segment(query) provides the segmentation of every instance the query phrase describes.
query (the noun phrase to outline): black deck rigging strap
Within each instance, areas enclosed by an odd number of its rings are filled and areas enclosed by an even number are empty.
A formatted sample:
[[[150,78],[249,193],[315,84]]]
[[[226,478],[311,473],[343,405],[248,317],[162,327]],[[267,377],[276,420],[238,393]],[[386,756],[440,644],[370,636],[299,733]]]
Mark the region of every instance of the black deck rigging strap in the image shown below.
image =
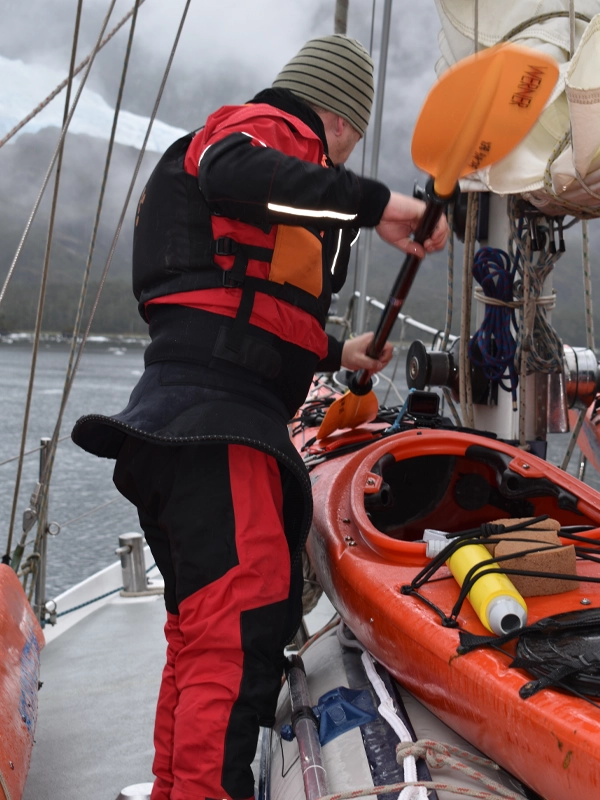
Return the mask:
[[[600,609],[584,609],[551,616],[502,637],[490,636],[478,636],[463,631],[459,632],[460,642],[457,652],[463,655],[481,647],[491,647],[501,650],[502,646],[513,640],[517,639],[516,654],[509,667],[524,669],[536,678],[524,684],[519,691],[520,697],[526,700],[546,688],[559,688],[600,707],[587,696],[600,697]]]
[[[504,561],[511,561],[520,556],[556,549],[561,546],[543,543],[533,549],[529,545],[526,550],[499,557],[492,557],[474,566],[466,575],[457,600],[449,615],[426,598],[418,590],[432,579],[434,575],[460,547],[475,543],[498,544],[503,538],[493,538],[494,534],[508,533],[528,530],[534,524],[548,519],[548,514],[530,519],[526,524],[520,522],[510,526],[483,523],[480,527],[461,532],[449,534],[450,544],[432,559],[428,566],[421,570],[410,583],[401,587],[402,594],[414,595],[434,610],[440,617],[445,627],[458,627],[457,618],[464,602],[476,581],[487,574],[501,573],[508,576],[515,575],[537,578],[542,577],[552,579],[579,581],[580,577],[575,575],[502,567],[498,566]],[[461,648],[465,636],[465,647],[469,647],[472,642],[479,641],[476,646],[500,646],[517,636],[519,631],[500,637],[476,636],[465,632],[461,634]],[[577,557],[597,562],[596,557],[588,551],[595,541],[571,534],[566,534],[567,538],[580,542],[585,542],[588,547],[575,547]],[[600,583],[600,577],[586,576],[585,580],[594,583]],[[458,648],[459,654],[470,651]],[[531,544],[530,540],[523,539],[523,543]],[[596,545],[596,554],[600,555],[600,551]],[[474,636],[472,640],[466,637]]]

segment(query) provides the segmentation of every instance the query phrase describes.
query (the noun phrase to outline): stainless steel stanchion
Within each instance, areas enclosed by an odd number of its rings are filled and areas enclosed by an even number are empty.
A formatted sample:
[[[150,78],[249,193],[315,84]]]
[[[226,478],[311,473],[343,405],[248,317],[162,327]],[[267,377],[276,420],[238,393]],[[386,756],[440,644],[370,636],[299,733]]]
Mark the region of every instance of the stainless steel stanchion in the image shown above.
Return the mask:
[[[39,561],[37,566],[37,570],[34,601],[34,611],[37,617],[40,622],[45,619],[46,613],[45,605],[46,601],[46,577],[47,555],[48,517],[48,508],[49,496],[47,491],[46,493],[38,520],[38,530],[40,534]],[[41,447],[40,452],[39,478],[41,482],[49,452],[49,446],[51,439],[45,437],[40,440]]]
[[[286,668],[287,678],[289,687],[292,713],[292,728],[298,743],[303,781],[307,800],[315,800],[329,793],[327,776],[323,763],[317,723],[311,704],[306,675],[302,659],[298,656],[292,656],[288,661]]]
[[[144,538],[142,534],[133,532],[134,533],[126,533],[119,536],[119,547],[115,550],[116,554],[120,555],[123,581],[123,592],[126,594],[132,594],[145,593],[147,589],[144,554],[143,550],[144,544]]]
[[[271,795],[270,791],[271,771],[272,728],[262,727],[259,777],[258,792],[258,800],[270,800]]]

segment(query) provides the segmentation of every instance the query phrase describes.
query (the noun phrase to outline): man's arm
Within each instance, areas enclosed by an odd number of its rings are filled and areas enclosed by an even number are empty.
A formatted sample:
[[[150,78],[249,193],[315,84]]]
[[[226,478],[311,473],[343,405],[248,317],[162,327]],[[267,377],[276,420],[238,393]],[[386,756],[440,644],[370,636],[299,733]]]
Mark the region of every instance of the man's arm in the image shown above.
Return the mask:
[[[232,133],[206,149],[200,159],[198,174],[200,188],[211,209],[222,215],[258,225],[285,224],[294,225],[311,224],[322,229],[332,227],[374,227],[381,218],[390,198],[390,190],[380,182],[361,178],[341,166],[325,168],[261,144],[245,133]]]
[[[416,228],[425,207],[423,202],[397,192],[392,192],[382,183],[358,176],[342,166],[326,168],[283,153],[253,140],[247,133],[233,133],[208,147],[201,157],[198,169],[199,186],[212,210],[225,216],[258,225],[285,224],[293,225],[310,224],[320,229],[347,227],[375,227],[379,236],[385,241],[404,252],[415,253],[421,256],[444,247],[449,232],[445,217],[441,218],[432,237],[422,247],[411,239],[410,235]]]

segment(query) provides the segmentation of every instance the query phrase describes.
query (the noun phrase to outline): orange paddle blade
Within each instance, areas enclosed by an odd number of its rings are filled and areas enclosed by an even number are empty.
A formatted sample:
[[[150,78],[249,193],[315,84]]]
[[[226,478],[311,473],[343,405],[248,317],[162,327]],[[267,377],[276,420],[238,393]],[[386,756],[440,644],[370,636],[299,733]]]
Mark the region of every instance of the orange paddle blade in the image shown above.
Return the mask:
[[[497,46],[462,60],[443,74],[428,94],[417,121],[412,139],[412,154],[415,164],[434,178],[434,191],[438,198],[450,198],[460,177],[498,161],[510,152],[527,134],[537,119],[552,91],[559,73],[558,66],[553,59],[537,51],[510,44]],[[377,410],[375,394],[371,393],[367,413],[366,395],[362,397],[346,394],[330,406],[316,438],[323,438],[337,429],[354,427],[375,418]],[[400,312],[402,306],[395,303],[394,314]]]
[[[317,434],[318,439],[325,438],[335,431],[345,427],[356,427],[361,424],[375,419],[379,407],[377,398],[373,390],[361,396],[352,393],[348,390],[344,395],[333,403],[328,410]]]
[[[419,115],[413,135],[412,156],[416,165],[435,178],[435,190],[441,196],[451,196],[458,178],[498,161],[508,154],[525,136],[537,120],[555,85],[559,71],[554,59],[538,51],[510,44],[496,46],[462,60],[445,72],[431,90]]]

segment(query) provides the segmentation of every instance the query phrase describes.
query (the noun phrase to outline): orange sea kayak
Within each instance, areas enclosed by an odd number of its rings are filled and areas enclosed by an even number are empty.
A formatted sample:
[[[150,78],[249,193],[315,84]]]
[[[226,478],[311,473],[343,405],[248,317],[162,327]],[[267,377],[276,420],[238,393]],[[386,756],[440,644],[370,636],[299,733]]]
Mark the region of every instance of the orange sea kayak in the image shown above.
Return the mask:
[[[39,654],[44,642],[43,633],[14,571],[8,565],[0,565],[0,711],[2,722],[0,726],[0,787],[4,792],[4,796],[19,800],[22,796],[27,776],[33,744],[38,703]]]
[[[600,556],[600,494],[545,461],[492,438],[444,429],[414,429],[378,438],[386,425],[378,424],[336,434],[320,442],[312,441],[316,428],[295,428],[293,440],[310,464],[314,501],[314,521],[307,548],[316,572],[328,596],[354,634],[395,677],[443,721],[547,800],[596,800],[600,795],[600,709],[586,700],[549,687],[524,700],[518,692],[533,679],[530,673],[511,666],[515,642],[505,645],[506,653],[485,647],[459,656],[460,631],[490,636],[468,602],[464,602],[457,616],[458,628],[445,627],[435,607],[449,615],[459,595],[459,586],[445,567],[419,589],[420,597],[402,591],[429,562],[422,539],[425,528],[457,533],[500,518],[548,515],[562,526],[579,529],[579,550],[597,551],[598,561],[576,558],[577,583],[560,594],[527,597],[528,625],[560,613],[600,609]]]

